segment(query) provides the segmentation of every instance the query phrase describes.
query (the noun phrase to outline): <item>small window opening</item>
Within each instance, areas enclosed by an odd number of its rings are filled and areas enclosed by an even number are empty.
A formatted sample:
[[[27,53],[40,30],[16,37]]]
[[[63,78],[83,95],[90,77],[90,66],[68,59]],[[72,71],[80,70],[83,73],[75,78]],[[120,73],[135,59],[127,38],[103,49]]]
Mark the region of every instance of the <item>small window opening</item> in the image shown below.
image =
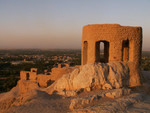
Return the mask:
[[[122,54],[123,58],[122,56],[122,61],[129,61],[129,40],[123,40],[123,51],[122,49],[123,56]]]
[[[83,57],[83,64],[87,64],[88,54],[88,43],[89,42],[85,41],[84,42],[83,55],[84,59]]]

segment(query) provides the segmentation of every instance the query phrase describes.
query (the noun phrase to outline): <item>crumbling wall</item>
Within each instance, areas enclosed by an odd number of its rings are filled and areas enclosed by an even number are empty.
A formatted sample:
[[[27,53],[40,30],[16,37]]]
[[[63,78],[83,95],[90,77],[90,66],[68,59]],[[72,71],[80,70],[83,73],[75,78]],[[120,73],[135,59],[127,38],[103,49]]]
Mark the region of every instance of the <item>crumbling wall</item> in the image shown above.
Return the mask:
[[[20,74],[20,79],[23,80],[28,80],[32,81],[37,82],[40,87],[47,87],[53,83],[55,81],[61,77],[62,77],[62,75],[69,73],[73,71],[74,67],[62,67],[64,68],[58,67],[60,68],[52,68],[52,71],[50,75],[42,74],[37,74],[37,71],[39,71],[35,68],[31,68],[31,71],[21,71]]]
[[[30,77],[29,75],[29,80],[36,81],[37,79],[37,73],[35,72],[29,72]]]
[[[52,75],[51,79],[55,81],[56,80],[60,78],[61,76],[62,78],[62,75],[72,72],[74,68],[72,67],[73,68],[69,67],[64,67],[62,68],[52,68],[51,71],[51,75]]]
[[[37,80],[37,76],[36,72],[24,71],[20,71],[20,79],[23,80],[29,80],[36,81]]]
[[[47,87],[53,83],[54,81],[51,80],[52,75],[51,77],[51,75],[46,75],[41,74],[37,75],[37,81],[40,87]]]
[[[30,71],[20,71],[20,79],[23,80],[29,80],[29,75]]]
[[[31,68],[31,70],[30,68],[31,72],[37,72],[39,70],[36,68]]]

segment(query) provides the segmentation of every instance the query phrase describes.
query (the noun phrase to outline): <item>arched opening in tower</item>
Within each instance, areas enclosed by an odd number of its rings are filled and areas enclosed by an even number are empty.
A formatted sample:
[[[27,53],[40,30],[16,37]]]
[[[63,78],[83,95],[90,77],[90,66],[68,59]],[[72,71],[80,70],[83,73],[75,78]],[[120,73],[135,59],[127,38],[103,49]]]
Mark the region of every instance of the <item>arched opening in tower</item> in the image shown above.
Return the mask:
[[[96,42],[96,62],[107,63],[108,63],[109,59],[109,42],[107,41],[100,41]]]
[[[104,62],[104,57],[105,59],[104,54],[104,42],[100,42],[100,47],[99,45],[100,49],[99,47],[100,51],[100,62]]]

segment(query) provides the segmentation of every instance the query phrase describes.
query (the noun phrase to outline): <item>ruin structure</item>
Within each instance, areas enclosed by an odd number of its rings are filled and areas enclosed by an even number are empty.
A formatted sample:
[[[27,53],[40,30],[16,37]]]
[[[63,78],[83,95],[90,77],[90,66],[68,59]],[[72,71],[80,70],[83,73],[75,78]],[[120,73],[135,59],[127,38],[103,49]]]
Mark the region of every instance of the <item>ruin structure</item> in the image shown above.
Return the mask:
[[[93,25],[87,25],[83,27],[82,44],[82,65],[84,65],[90,63],[94,63],[99,62],[103,63],[118,62],[127,63],[129,67],[130,82],[132,82],[132,85],[130,84],[132,86],[137,86],[141,84],[140,71],[140,65],[142,46],[142,28],[140,27],[121,26],[118,24],[95,24]],[[105,46],[102,49],[104,49],[105,50],[101,51],[101,47],[103,47],[101,45]]]
[[[43,70],[46,72],[44,74],[38,73],[38,69],[36,68],[31,68],[30,71],[20,71],[20,79],[23,80],[28,80],[32,81],[37,82],[40,87],[47,87],[52,84],[52,83],[58,79],[64,74],[72,72],[73,69],[71,69],[73,68],[67,65],[65,67],[63,64],[63,66],[60,64],[58,64],[58,67],[55,67],[51,69],[51,72],[47,72],[47,70]]]

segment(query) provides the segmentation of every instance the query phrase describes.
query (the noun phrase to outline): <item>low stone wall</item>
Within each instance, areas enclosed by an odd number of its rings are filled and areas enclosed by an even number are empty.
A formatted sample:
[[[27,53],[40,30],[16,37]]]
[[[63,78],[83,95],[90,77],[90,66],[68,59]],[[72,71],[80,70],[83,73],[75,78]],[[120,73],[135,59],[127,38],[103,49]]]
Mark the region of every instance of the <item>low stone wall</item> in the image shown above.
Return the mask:
[[[37,81],[40,87],[47,87],[52,84],[51,75],[44,75],[41,74],[37,75]]]
[[[47,87],[53,83],[53,82],[62,77],[62,75],[69,73],[70,73],[76,68],[72,67],[64,67],[62,68],[52,68],[52,72],[51,75],[39,74],[37,74],[37,70],[34,69],[36,68],[31,68],[31,71],[21,71],[20,74],[20,80],[28,80],[32,81],[37,82],[40,87]],[[33,71],[34,70],[36,71]]]

